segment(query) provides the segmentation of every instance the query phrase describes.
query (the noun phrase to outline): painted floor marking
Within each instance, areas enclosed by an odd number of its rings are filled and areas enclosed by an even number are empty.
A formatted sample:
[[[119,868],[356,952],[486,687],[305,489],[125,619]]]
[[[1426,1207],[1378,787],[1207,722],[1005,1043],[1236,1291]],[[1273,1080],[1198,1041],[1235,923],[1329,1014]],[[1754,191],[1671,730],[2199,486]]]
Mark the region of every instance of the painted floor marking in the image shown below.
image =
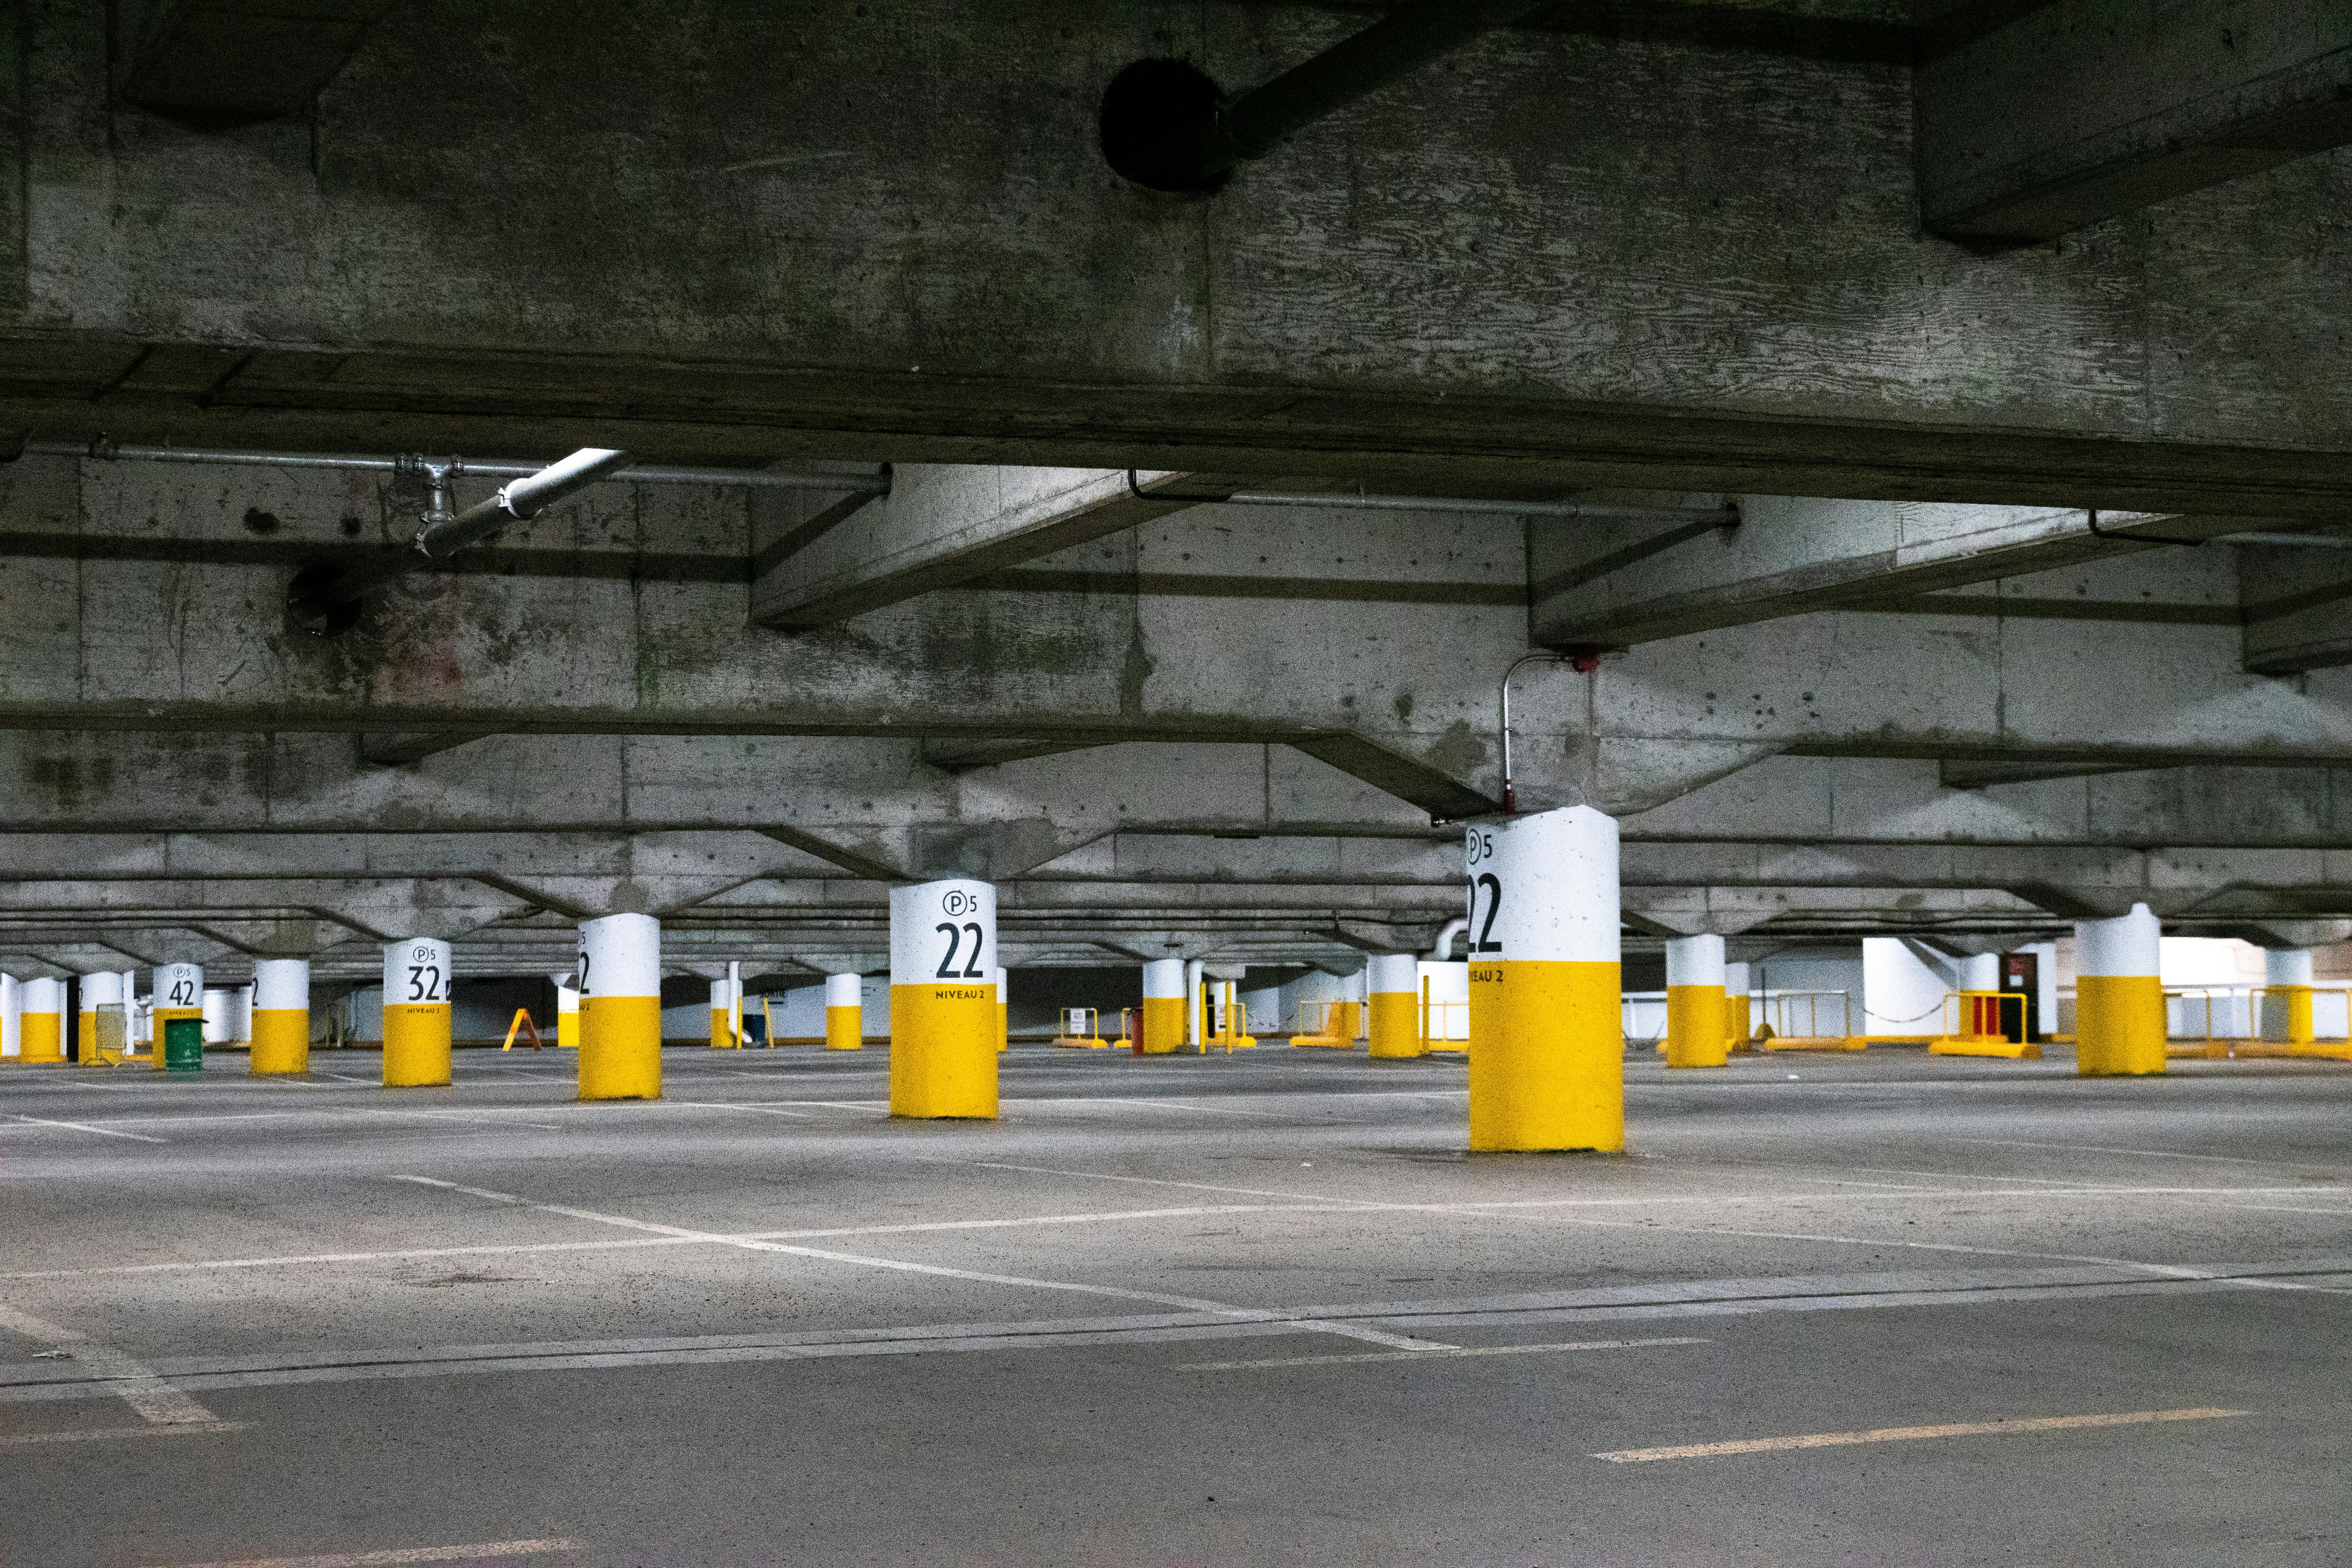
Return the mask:
[[[247,1423],[217,1420],[205,1423],[188,1423],[18,1435],[0,1436],[0,1447],[209,1435],[242,1430]]]
[[[0,1304],[0,1328],[65,1350],[73,1362],[89,1368],[96,1380],[96,1390],[120,1397],[147,1422],[159,1426],[218,1425],[219,1418],[183,1391],[170,1384],[154,1370],[121,1351],[91,1342],[87,1335]]]
[[[899,1355],[1074,1349],[1292,1334],[1304,1324],[1372,1320],[1400,1329],[1523,1329],[1530,1324],[1601,1322],[1799,1311],[1900,1308],[2207,1292],[2236,1288],[2240,1281],[2063,1282],[2063,1270],[2027,1270],[1986,1275],[2020,1284],[1980,1286],[1907,1276],[1704,1281],[1645,1291],[1626,1288],[1465,1300],[1309,1307],[1254,1321],[1214,1312],[1164,1313],[705,1336],[312,1350],[167,1358],[162,1370],[180,1386],[200,1391],[428,1377],[872,1358]],[[0,1367],[0,1404],[111,1397],[104,1383],[59,1376],[48,1367]],[[1436,1352],[1436,1341],[1406,1341],[1403,1360]],[[1830,1294],[1846,1279],[1872,1282],[1860,1289]],[[1514,1353],[1517,1347],[1465,1347],[1477,1353]]]
[[[2250,1415],[2250,1411],[2211,1407],[2195,1407],[2169,1410],[2000,1420],[1796,1436],[1596,1453],[1591,1457],[1615,1463],[1634,1463],[1882,1442],[1997,1435],[2232,1417]]]
[[[559,1538],[423,1547],[173,1565],[173,1568],[362,1568],[427,1563],[479,1561],[584,1550],[582,1542],[572,1539]]]
[[[1182,1218],[1258,1212],[1343,1213],[1320,1203],[1289,1205],[1229,1205],[933,1222],[904,1222],[871,1226],[741,1233],[716,1233],[707,1241],[700,1234],[541,1243],[489,1243],[438,1247],[160,1262],[17,1271],[0,1275],[0,1279],[42,1279],[394,1261],[470,1256],[518,1255],[704,1245],[738,1245],[753,1242],[977,1229],[1013,1228],[1166,1218]]]
[[[2157,1151],[2117,1146],[2090,1145],[2046,1142],[2009,1139],[1958,1138],[1951,1141],[1963,1143],[2054,1151],[2109,1152],[2144,1157],[2273,1166],[2298,1166],[2304,1162],[2259,1160],[2242,1157],[2214,1156],[2177,1152]]]
[[[14,1121],[30,1125],[63,1129],[105,1136],[159,1144],[168,1142],[166,1139],[97,1126],[87,1123],[43,1119],[15,1113],[8,1113]]]
[[[1712,1343],[1709,1339],[1695,1337],[1669,1337],[1646,1339],[1454,1348],[1441,1350],[1335,1354],[1180,1364],[1180,1370],[1234,1370],[1382,1362],[1446,1360],[1467,1357],[1604,1351]]]
[[[1240,1321],[1290,1321],[1299,1331],[1319,1331],[1403,1348],[1432,1349],[1435,1342],[1353,1325],[1297,1317],[1268,1310],[1244,1308],[1199,1298],[1125,1287],[1054,1280],[918,1263],[667,1226],[562,1205],[540,1203],[512,1194],[415,1175],[400,1175],[392,1178],[572,1217],[662,1235],[687,1237],[724,1245],[888,1270],[1027,1289],[1039,1289],[1150,1302],[1208,1312]]]
[[[742,1110],[802,1120],[815,1120],[805,1112],[779,1106],[754,1102],[696,1102],[680,1100],[670,1103],[694,1108]]]

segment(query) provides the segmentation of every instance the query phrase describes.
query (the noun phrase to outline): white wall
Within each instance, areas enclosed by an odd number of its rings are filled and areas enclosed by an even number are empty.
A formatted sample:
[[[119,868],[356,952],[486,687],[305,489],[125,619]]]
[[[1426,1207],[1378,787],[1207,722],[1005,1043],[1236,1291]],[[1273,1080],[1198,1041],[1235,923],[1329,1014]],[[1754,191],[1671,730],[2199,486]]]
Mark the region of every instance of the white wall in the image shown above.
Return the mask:
[[[1467,1041],[1469,1037],[1467,1010],[1468,961],[1441,962],[1423,960],[1417,965],[1417,984],[1431,1003],[1431,1016],[1424,1023],[1430,1038]]]
[[[824,987],[821,982],[771,994],[768,999],[778,1039],[820,1040],[825,1033]],[[861,1034],[868,1037],[887,1036],[889,1031],[889,985],[887,976],[863,977],[860,987]],[[759,997],[746,997],[747,1016],[759,1012]],[[705,1029],[708,1026],[706,1006]]]
[[[1863,943],[1864,1034],[1925,1037],[1941,1033],[1945,1026],[1945,994],[1959,989],[1959,963],[1906,938],[1864,938]]]
[[[1844,952],[1810,952],[1779,955],[1750,963],[1751,1007],[1757,1026],[1770,1026],[1779,1036],[1831,1036],[1864,1029],[1864,966],[1859,944]],[[1798,993],[1844,993],[1844,1004],[1834,994],[1805,998]],[[1771,1000],[1775,994],[1784,994],[1777,1003]]]

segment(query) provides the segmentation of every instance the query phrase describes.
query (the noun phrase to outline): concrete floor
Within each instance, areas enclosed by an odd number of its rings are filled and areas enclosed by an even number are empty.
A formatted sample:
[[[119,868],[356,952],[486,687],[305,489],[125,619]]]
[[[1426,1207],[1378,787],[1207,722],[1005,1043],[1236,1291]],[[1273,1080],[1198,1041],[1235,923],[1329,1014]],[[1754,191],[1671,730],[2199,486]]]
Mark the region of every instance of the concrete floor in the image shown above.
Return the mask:
[[[257,1082],[229,1056],[199,1078],[13,1067],[0,1077],[0,1561],[39,1565],[475,1561],[533,1563],[2344,1563],[2351,1552],[2352,1066],[2184,1062],[2165,1080],[2078,1082],[2070,1064],[1931,1060],[1917,1052],[1748,1059],[1705,1075],[1629,1066],[1630,1157],[1464,1157],[1464,1068],[1268,1047],[1224,1059],[1013,1051],[998,1125],[885,1121],[885,1053],[669,1051],[663,1103],[579,1106],[562,1057],[461,1053],[454,1089],[382,1091],[372,1055],[324,1054],[306,1082]],[[2158,1411],[2189,1415],[1649,1459],[1598,1457],[1664,1447]]]

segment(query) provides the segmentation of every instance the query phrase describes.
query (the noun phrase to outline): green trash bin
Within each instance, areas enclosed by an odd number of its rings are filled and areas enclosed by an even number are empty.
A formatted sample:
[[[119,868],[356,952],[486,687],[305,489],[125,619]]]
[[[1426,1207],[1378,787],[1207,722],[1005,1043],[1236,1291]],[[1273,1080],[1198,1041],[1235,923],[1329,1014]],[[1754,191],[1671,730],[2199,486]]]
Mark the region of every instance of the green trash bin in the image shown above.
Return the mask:
[[[204,1024],[201,1018],[168,1019],[164,1025],[163,1055],[165,1070],[175,1072],[200,1072],[204,1065]]]

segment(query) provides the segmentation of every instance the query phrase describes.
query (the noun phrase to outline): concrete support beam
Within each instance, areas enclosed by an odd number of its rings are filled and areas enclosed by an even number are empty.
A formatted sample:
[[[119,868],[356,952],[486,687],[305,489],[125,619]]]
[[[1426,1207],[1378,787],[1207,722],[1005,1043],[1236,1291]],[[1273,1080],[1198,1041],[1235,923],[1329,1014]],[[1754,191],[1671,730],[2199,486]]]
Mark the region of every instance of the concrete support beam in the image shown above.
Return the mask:
[[[2243,609],[2242,657],[2247,670],[2276,677],[2352,663],[2352,552],[2294,546],[2238,546]]]
[[[2123,533],[2147,528],[2170,539],[2196,533],[2186,521],[2133,513],[2095,518],[2086,510],[1832,500],[1791,497],[1740,497],[1738,527],[1707,527],[1700,522],[1531,521],[1528,529],[1530,623],[1534,641],[1556,647],[1611,647],[2036,573],[2136,548],[2097,537],[2093,529]],[[2242,524],[2215,523],[2214,533]]]
[[[2114,5],[2105,0],[2061,0],[2020,7],[1950,5],[1944,27],[1929,26],[1917,79],[1917,165],[1921,218],[1931,231],[1957,237],[2021,242],[2045,240],[2183,195],[2352,142],[2352,15],[2336,0],[2189,0],[2165,5]],[[2014,15],[2005,25],[1977,32],[1968,21],[1989,9]]]
[[[199,444],[511,453],[620,444],[655,459],[787,457],[1297,473],[1303,463],[1401,491],[1475,480],[2326,516],[2352,481],[2352,360],[2336,338],[2348,261],[2333,228],[2338,172],[2320,157],[2191,195],[2095,244],[1988,258],[1919,230],[1913,74],[1898,66],[1514,29],[1301,135],[1211,202],[1170,204],[1108,174],[1095,123],[1104,85],[1134,58],[1189,50],[1221,81],[1261,81],[1360,25],[1359,15],[1291,3],[1233,8],[1048,1],[909,21],[887,5],[811,27],[791,8],[648,8],[586,31],[561,6],[501,11],[505,52],[455,47],[432,7],[391,11],[335,80],[315,128],[247,142],[161,122],[110,136],[107,7],[49,5],[26,11],[12,158],[37,200],[0,212],[16,281],[0,302],[0,428]],[[2065,122],[2071,100],[2112,110],[2146,73],[2113,67],[2074,100],[2016,77],[1992,113],[1969,85],[1973,50],[1954,57],[1955,101],[1992,128]],[[708,111],[645,119],[615,178],[583,183],[578,157],[650,78]],[[2335,15],[2326,0],[2271,0],[2270,16],[2312,16],[2310,47],[2250,31],[2249,51],[2316,60]],[[2035,151],[2001,144],[1975,160],[1996,171]],[[1754,236],[1805,237],[1757,266]],[[2161,89],[2163,103],[2201,103],[2200,78]],[[451,192],[496,222],[451,224]],[[833,90],[866,79],[893,82],[887,96]],[[1509,201],[1462,201],[1506,180]]]
[[[1136,526],[1192,503],[1190,500],[1150,500],[1153,491],[1197,488],[1199,477],[1178,472],[903,464],[893,468],[891,490],[825,526],[807,522],[760,548],[761,564],[751,587],[752,622],[783,631],[826,625]]]
[[[138,0],[116,7],[130,45],[121,96],[133,103],[208,128],[251,123],[300,113],[345,64],[369,29],[398,0]]]

